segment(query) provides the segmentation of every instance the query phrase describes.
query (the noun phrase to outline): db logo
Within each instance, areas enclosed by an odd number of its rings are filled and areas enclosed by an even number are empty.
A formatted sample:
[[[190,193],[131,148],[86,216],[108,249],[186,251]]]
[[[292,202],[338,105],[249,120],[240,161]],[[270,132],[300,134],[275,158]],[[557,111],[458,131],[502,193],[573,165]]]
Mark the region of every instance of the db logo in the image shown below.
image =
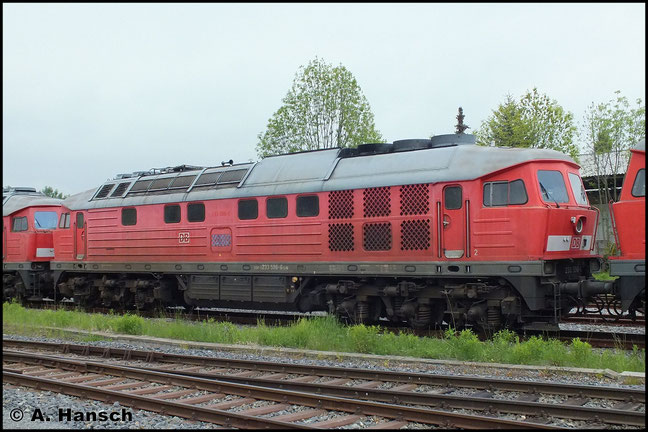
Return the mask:
[[[580,249],[581,243],[581,238],[579,237],[573,237],[571,241],[571,249]]]
[[[179,243],[189,243],[190,241],[190,233],[188,232],[182,232],[178,233],[178,239]]]

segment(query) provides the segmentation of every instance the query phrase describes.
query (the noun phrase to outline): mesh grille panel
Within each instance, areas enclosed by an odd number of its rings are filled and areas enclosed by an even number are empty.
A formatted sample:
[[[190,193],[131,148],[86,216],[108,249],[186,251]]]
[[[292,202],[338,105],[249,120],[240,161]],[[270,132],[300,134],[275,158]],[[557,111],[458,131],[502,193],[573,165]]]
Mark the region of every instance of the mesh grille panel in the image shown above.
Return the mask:
[[[97,194],[95,198],[103,198],[107,196],[112,188],[113,188],[114,184],[107,184],[103,186]]]
[[[429,184],[415,184],[413,185],[405,185],[400,188],[400,198],[401,202],[400,207],[400,215],[426,215],[429,211]]]
[[[118,197],[122,196],[130,184],[130,182],[123,182],[125,183],[120,183],[111,195],[111,197]]]
[[[368,217],[389,216],[391,207],[390,198],[390,187],[380,187],[378,188],[368,188],[363,191],[364,205],[364,217]]]
[[[385,222],[383,223],[368,223],[363,226],[363,241],[364,249],[368,251],[373,251],[390,250],[392,245],[392,241],[391,222]]]
[[[337,219],[352,218],[354,214],[353,191],[351,190],[346,190],[344,191],[334,191],[329,193],[329,219]]]
[[[177,177],[171,186],[172,188],[181,187],[187,187],[192,184],[193,180],[197,177],[194,175],[190,176],[183,176]]]
[[[219,184],[224,183],[236,182],[236,183],[240,182],[243,177],[244,177],[248,170],[249,169],[243,169],[241,170],[236,170],[224,172],[222,176],[219,180],[218,182]]]
[[[196,183],[196,185],[198,185],[215,184],[221,174],[221,172],[215,172],[211,173],[203,173],[199,178]]]
[[[350,223],[346,223],[342,224],[329,224],[329,249],[332,251],[354,251],[354,238],[353,225]]]
[[[424,220],[413,220],[403,221],[401,224],[401,250],[428,250],[430,246],[430,222],[429,218]]]
[[[143,191],[147,189],[152,182],[152,180],[140,180],[135,183],[130,192],[132,192]]]

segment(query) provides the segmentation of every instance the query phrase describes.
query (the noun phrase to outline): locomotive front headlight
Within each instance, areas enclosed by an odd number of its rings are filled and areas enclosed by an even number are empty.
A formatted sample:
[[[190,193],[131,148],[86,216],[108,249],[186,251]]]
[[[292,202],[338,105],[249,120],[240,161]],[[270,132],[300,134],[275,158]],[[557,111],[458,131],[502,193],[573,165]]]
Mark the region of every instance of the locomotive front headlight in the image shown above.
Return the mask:
[[[582,216],[578,216],[576,217],[572,217],[571,219],[574,229],[577,234],[580,234],[583,230],[585,224],[586,218],[587,217]]]

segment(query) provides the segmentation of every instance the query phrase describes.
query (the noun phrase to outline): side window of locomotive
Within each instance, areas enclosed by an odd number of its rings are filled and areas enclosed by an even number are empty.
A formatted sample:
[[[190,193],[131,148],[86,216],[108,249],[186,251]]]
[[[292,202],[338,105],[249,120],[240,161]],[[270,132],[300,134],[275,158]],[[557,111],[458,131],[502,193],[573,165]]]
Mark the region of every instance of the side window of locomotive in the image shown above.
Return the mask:
[[[16,232],[25,231],[28,229],[27,217],[16,217],[12,219],[12,231]]]
[[[318,216],[319,212],[319,200],[318,196],[314,195],[307,196],[298,196],[296,201],[297,205],[296,212],[298,217],[309,217]]]
[[[483,200],[484,206],[503,206],[507,205],[508,201],[508,182],[492,182],[484,184],[483,195]]]
[[[524,182],[520,179],[509,182],[490,182],[484,184],[483,195],[483,205],[487,207],[494,206],[521,205],[528,203],[528,198]]]
[[[203,203],[192,203],[187,205],[187,220],[190,222],[203,222],[205,219],[205,207]]]
[[[57,226],[57,213],[53,211],[36,211],[34,214],[34,225],[35,229],[55,229]]]
[[[164,207],[164,223],[179,223],[181,219],[181,211],[179,205],[168,205]]]
[[[631,192],[634,197],[645,197],[645,169],[643,168],[638,171],[638,172],[633,185]]]
[[[524,181],[519,179],[509,183],[509,205],[520,205],[528,203],[528,197],[525,186]]]
[[[76,215],[76,227],[80,229],[84,227],[84,216],[82,212],[78,212]]]
[[[580,176],[574,173],[569,173],[569,179],[572,192],[576,200],[577,204],[582,205],[588,205],[587,197],[586,192],[583,186]]]
[[[461,186],[452,186],[444,188],[444,194],[445,208],[448,210],[454,210],[462,208],[462,190]]]
[[[287,200],[284,196],[279,198],[268,198],[266,202],[266,214],[268,218],[283,218],[287,217],[288,211],[288,207]]]
[[[134,208],[124,208],[121,213],[122,225],[127,226],[136,225],[137,221],[137,210]]]
[[[62,228],[69,228],[70,226],[70,213],[62,213],[60,217],[59,226],[57,227]]]
[[[539,170],[537,175],[543,201],[550,203],[568,203],[569,199],[563,177],[561,172],[553,170]]]
[[[258,203],[256,199],[251,199],[247,200],[240,200],[238,203],[238,216],[240,220],[248,220],[257,219],[258,215]]]

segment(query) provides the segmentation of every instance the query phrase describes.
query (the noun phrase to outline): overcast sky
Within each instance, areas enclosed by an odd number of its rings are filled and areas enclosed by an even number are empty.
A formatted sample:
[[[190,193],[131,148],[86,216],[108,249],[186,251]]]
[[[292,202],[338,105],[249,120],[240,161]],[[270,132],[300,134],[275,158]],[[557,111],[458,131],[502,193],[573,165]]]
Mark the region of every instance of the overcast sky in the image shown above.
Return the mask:
[[[645,3],[585,4],[332,4],[3,4],[3,185],[53,187],[68,195],[97,187],[115,174],[183,164],[214,166],[225,160],[240,162],[257,159],[255,148],[258,137],[290,88],[298,69],[317,56],[334,65],[342,64],[355,76],[375,115],[375,124],[387,142],[454,132],[458,107],[462,105],[468,126],[476,129],[509,94],[517,98],[535,86],[581,120],[589,104],[611,100],[616,89],[632,101],[645,98]]]

